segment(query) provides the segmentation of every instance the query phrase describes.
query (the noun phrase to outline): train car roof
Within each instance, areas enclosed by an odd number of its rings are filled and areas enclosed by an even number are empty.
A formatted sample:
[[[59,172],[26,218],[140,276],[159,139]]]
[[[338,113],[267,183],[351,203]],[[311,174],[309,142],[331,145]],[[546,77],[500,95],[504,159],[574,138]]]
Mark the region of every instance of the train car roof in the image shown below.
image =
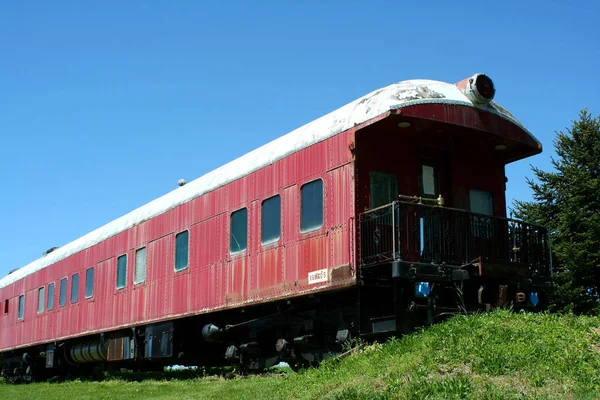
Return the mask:
[[[498,115],[517,125],[534,138],[511,114],[497,103],[493,101],[486,105],[477,105],[470,101],[456,85],[432,80],[410,80],[399,82],[372,92],[334,111],[292,131],[188,183],[61,247],[0,279],[0,288],[5,287],[23,278],[89,247],[186,202],[273,163],[291,154],[372,119],[391,110],[421,104],[433,103],[438,104],[451,104],[481,108]]]

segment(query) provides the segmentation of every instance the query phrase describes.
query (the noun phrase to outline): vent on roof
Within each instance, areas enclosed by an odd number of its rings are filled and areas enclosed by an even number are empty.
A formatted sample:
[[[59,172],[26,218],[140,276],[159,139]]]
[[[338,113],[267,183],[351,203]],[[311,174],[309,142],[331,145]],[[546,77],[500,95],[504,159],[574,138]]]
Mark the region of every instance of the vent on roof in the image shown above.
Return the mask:
[[[60,247],[53,247],[47,250],[43,253],[43,256],[45,256],[49,254],[59,248]]]

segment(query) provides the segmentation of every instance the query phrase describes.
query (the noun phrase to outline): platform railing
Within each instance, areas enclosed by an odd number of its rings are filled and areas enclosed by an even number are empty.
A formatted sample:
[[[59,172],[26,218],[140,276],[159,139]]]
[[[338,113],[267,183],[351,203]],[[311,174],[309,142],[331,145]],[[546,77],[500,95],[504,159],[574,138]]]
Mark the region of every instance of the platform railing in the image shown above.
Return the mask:
[[[526,223],[517,220],[468,212],[463,210],[415,202],[396,201],[390,204],[362,213],[359,218],[360,264],[366,266],[390,262],[395,260],[413,262],[442,264],[459,266],[468,265],[477,261],[492,261],[517,265],[527,269],[527,276],[543,278],[551,276],[551,264],[549,240],[547,228]]]

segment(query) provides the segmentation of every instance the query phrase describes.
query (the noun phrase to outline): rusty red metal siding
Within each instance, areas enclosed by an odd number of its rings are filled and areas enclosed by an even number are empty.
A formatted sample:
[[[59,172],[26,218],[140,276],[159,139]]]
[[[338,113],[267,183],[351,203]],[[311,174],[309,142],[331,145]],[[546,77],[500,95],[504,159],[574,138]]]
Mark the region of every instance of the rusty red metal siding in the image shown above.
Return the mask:
[[[326,290],[332,286],[354,284],[354,276],[350,273],[352,229],[354,214],[354,166],[349,144],[354,140],[354,131],[346,132],[291,155],[260,170],[131,228],[0,290],[0,301],[10,298],[10,312],[6,315],[0,312],[0,350],[139,324],[251,303],[262,302],[315,290]],[[300,189],[302,184],[322,178],[324,189],[324,218],[322,227],[312,232],[300,233]],[[281,237],[274,243],[262,246],[260,238],[261,201],[275,195],[281,195]],[[230,213],[245,206],[248,210],[248,248],[240,254],[230,255],[229,247]],[[174,271],[175,234],[189,229],[189,267],[182,271]],[[37,290],[55,283],[54,309],[47,312],[45,299],[43,313],[37,314]],[[133,284],[136,250],[146,246],[147,273],[145,282]],[[308,273],[324,269],[331,271],[337,268],[347,271],[326,282],[308,284]],[[120,290],[116,288],[117,257],[127,255],[126,286]],[[95,269],[94,293],[90,299],[85,299],[85,271],[91,267]],[[80,273],[78,302],[70,303],[70,286],[73,273]],[[59,307],[60,279],[68,277],[67,304]],[[23,320],[17,320],[18,297],[25,293],[25,312]]]

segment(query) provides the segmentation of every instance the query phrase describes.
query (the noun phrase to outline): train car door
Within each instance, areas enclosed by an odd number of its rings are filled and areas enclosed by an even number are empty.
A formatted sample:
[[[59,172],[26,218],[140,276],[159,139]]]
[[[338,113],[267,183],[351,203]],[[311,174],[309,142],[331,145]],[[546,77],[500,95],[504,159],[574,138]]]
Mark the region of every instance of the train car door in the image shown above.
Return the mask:
[[[425,161],[419,162],[418,175],[418,183],[419,197],[435,200],[441,195],[444,199],[444,204],[450,207],[452,200],[450,190],[450,166],[447,155],[443,152],[439,152],[435,157],[430,157]],[[443,248],[442,227],[443,226],[442,215],[429,207],[424,207],[419,211],[418,228],[420,235],[419,239],[420,255],[421,262],[440,262],[445,256],[446,249]]]

